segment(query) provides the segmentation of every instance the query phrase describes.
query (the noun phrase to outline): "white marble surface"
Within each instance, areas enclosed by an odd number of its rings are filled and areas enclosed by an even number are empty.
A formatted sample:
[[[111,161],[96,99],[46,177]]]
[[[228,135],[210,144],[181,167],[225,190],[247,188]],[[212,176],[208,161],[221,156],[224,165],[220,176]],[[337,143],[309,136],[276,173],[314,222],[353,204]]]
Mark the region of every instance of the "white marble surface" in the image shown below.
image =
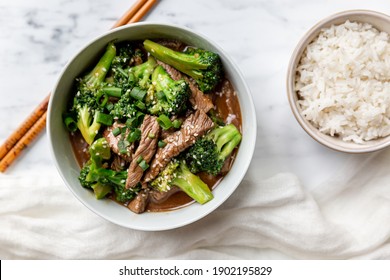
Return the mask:
[[[251,90],[257,111],[258,131],[257,145],[252,163],[264,179],[282,171],[296,174],[307,189],[313,190],[319,187],[321,183],[347,164],[366,159],[370,155],[349,155],[333,151],[321,146],[309,137],[298,124],[292,114],[287,101],[285,85],[286,68],[291,54],[300,37],[319,20],[335,12],[350,9],[371,9],[390,14],[390,2],[375,0],[331,0],[323,1],[301,0],[218,0],[200,0],[194,1],[162,0],[143,20],[180,24],[200,32],[212,38],[228,52],[239,66]],[[55,82],[62,68],[70,57],[88,41],[111,27],[115,21],[134,1],[90,0],[16,0],[10,1],[0,0],[0,52],[1,56],[0,73],[0,141],[4,140],[48,93]],[[47,136],[43,133],[7,171],[8,175],[19,175],[27,172],[47,174],[56,172],[48,146]]]

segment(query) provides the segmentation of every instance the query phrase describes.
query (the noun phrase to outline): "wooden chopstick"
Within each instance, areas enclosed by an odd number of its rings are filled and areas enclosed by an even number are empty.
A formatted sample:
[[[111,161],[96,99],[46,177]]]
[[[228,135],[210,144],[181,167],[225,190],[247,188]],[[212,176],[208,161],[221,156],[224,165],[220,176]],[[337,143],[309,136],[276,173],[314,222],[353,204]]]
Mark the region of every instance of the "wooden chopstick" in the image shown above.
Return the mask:
[[[20,154],[37,136],[44,129],[46,122],[48,104],[50,97],[50,93],[25,120],[5,141],[0,147],[0,172],[4,172]],[[155,0],[138,0],[113,26],[112,28],[114,28],[141,20],[157,1]]]
[[[154,5],[157,1],[155,0],[150,0],[144,5],[137,11],[133,17],[128,20],[127,24],[134,23],[140,21],[148,12]]]
[[[9,136],[0,148],[0,160],[4,158],[6,155],[15,145],[28,131],[38,120],[46,111],[48,107],[49,97],[50,99],[50,93],[36,108],[24,122]]]
[[[46,123],[46,118],[47,112],[46,110],[43,114],[33,125],[27,132],[16,144],[5,156],[1,161],[0,164],[0,172],[4,172],[10,165],[18,156],[21,152],[23,150],[34,140],[45,127]]]
[[[121,26],[126,25],[130,20],[137,12],[141,7],[145,5],[148,0],[139,0],[123,15],[112,27],[112,29]]]

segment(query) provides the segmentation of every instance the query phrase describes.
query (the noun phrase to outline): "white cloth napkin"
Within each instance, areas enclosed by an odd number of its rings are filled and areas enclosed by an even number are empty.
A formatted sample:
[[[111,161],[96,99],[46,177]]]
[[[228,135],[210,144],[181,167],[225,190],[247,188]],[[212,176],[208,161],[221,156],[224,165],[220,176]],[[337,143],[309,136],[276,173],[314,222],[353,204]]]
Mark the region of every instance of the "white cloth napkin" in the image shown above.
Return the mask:
[[[0,259],[158,259],[162,258],[181,259],[249,259],[272,258],[323,259],[371,258],[376,259],[390,259],[390,149],[385,152],[374,154],[363,161],[352,158],[348,165],[330,180],[310,192],[306,191],[296,176],[288,173],[278,174],[266,180],[260,180],[256,166],[252,164],[244,180],[232,196],[224,204],[211,214],[197,222],[179,229],[160,232],[144,232],[122,228],[104,220],[88,210],[70,193],[57,175],[18,176],[2,175],[0,181]]]

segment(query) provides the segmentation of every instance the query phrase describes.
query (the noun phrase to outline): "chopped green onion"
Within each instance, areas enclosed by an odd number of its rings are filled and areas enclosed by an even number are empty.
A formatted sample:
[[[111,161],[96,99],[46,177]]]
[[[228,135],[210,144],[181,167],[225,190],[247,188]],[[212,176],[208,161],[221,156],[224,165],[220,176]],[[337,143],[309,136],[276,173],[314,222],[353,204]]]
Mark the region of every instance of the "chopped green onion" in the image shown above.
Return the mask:
[[[154,133],[149,133],[148,137],[151,139],[154,139],[156,137]]]
[[[118,145],[119,153],[122,154],[127,154],[128,150],[127,152],[127,147],[131,144],[128,141],[124,140],[120,140],[119,142],[118,140]]]
[[[141,155],[137,160],[137,164],[138,164],[143,161],[143,157]]]
[[[141,112],[137,112],[135,117],[134,117],[127,119],[126,124],[127,127],[130,128],[135,128],[139,126],[143,120],[143,118],[145,114]]]
[[[139,108],[141,110],[145,110],[146,106],[145,105],[142,101],[137,101],[135,104],[135,106]]]
[[[112,132],[115,137],[119,135],[121,133],[121,129],[118,127],[117,127],[113,129]]]
[[[73,114],[69,113],[63,115],[63,120],[67,129],[72,132],[75,132],[77,129],[77,123],[75,119]]]
[[[165,147],[167,143],[161,140],[158,142],[158,147],[161,148]]]
[[[121,134],[124,135],[127,133],[127,127],[123,127],[119,128],[121,129]]]
[[[123,76],[127,78],[128,78],[128,74],[122,69],[118,67],[119,68],[115,68],[116,70],[117,71]]]
[[[101,124],[109,126],[113,124],[113,117],[110,115],[99,112],[98,111],[96,118],[96,122]]]
[[[172,122],[173,127],[177,129],[180,128],[180,127],[182,123],[183,122],[177,119]]]
[[[156,93],[157,99],[161,100],[165,98],[165,95],[163,91],[160,91]]]
[[[109,112],[110,111],[114,108],[114,104],[110,103],[109,102],[106,106],[106,108]]]
[[[172,123],[169,118],[165,115],[161,114],[163,115],[160,115],[157,119],[157,121],[161,127],[165,130],[167,130],[172,127]]]
[[[109,96],[120,98],[122,93],[122,89],[117,87],[105,87],[102,89],[105,94]]]
[[[131,97],[138,100],[142,101],[144,98],[147,92],[146,91],[139,88],[139,87],[135,87],[131,90],[130,95]]]
[[[128,136],[127,140],[131,143],[136,142],[134,141],[140,140],[141,136],[141,133],[140,129],[136,128],[138,129],[136,129],[128,135]]]
[[[137,120],[137,118],[135,117],[131,118],[130,118],[126,120],[126,125],[129,129],[130,128],[134,127],[134,125]]]
[[[131,82],[135,82],[135,77],[133,73],[129,73],[128,78],[128,82],[133,83]]]
[[[150,167],[149,166],[146,162],[147,161],[143,160],[139,163],[138,164],[144,172],[146,170]]]
[[[104,107],[106,104],[108,100],[108,95],[104,92],[103,91],[99,91],[96,96],[96,101],[99,105],[100,107]],[[102,100],[103,95],[104,97]]]

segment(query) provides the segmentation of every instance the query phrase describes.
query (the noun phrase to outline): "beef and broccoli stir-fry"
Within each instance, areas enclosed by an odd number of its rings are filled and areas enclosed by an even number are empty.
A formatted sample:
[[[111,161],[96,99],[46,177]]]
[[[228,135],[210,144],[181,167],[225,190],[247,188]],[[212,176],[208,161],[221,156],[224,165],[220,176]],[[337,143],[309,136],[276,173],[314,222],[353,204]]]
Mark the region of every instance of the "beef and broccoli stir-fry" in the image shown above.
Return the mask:
[[[75,80],[75,93],[64,116],[65,125],[71,133],[71,140],[77,158],[82,168],[79,177],[80,185],[92,190],[98,200],[107,197],[124,205],[137,214],[146,211],[161,211],[174,209],[194,201],[203,204],[213,199],[212,189],[230,169],[238,146],[241,140],[241,116],[237,97],[230,83],[224,75],[221,61],[218,54],[203,49],[186,46],[176,40],[156,40],[111,42],[93,69]]]

